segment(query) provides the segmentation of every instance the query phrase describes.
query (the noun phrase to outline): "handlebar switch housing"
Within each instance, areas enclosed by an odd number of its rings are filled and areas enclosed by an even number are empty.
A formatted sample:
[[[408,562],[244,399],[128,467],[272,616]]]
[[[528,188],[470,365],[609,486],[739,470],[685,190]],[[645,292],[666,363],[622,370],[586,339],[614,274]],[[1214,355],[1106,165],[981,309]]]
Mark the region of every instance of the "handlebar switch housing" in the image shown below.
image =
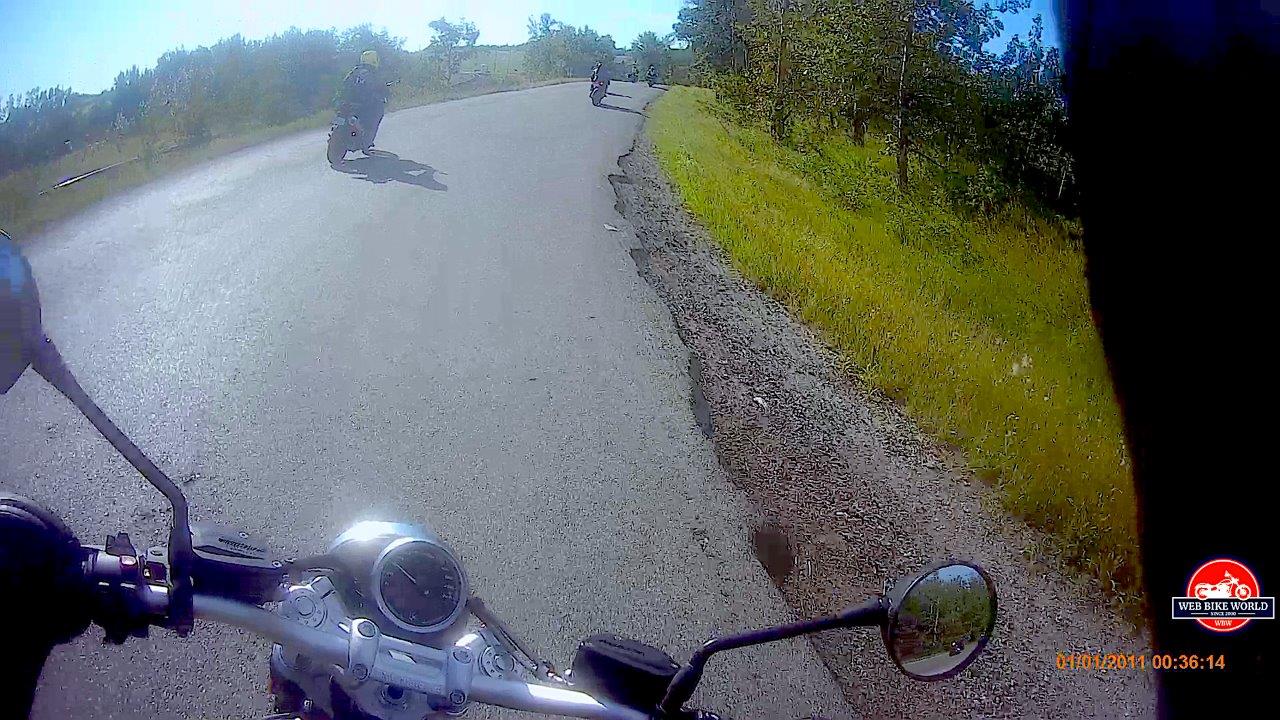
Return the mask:
[[[571,683],[588,689],[592,694],[641,710],[652,710],[663,698],[667,688],[680,666],[664,651],[616,634],[596,634],[584,640],[576,651],[568,678]]]
[[[108,537],[104,546],[84,546],[83,574],[92,580],[95,595],[93,614],[94,622],[104,630],[104,643],[121,645],[131,637],[148,637],[150,625],[163,619],[162,608],[151,607],[146,601],[147,589],[157,573],[163,578],[164,572],[163,564],[150,562],[139,555],[126,532]]]
[[[193,555],[192,583],[196,591],[256,605],[279,599],[285,576],[284,563],[272,554],[267,545],[243,531],[210,523],[191,523],[191,531]]]

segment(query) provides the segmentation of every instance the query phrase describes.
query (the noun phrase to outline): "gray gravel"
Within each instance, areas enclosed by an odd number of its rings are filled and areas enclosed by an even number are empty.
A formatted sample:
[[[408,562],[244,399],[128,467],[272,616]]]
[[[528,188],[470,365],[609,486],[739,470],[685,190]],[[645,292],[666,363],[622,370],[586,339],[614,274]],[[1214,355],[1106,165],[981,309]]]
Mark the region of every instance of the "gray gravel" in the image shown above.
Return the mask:
[[[750,552],[744,495],[733,486],[689,410],[688,354],[664,305],[604,224],[623,225],[608,178],[640,127],[639,108],[659,91],[615,82],[614,110],[590,107],[584,83],[573,83],[417,108],[387,116],[378,147],[399,154],[396,162],[359,162],[360,173],[335,173],[324,163],[324,133],[310,132],[240,152],[118,196],[26,242],[42,292],[47,328],[98,403],[187,489],[195,518],[238,523],[290,555],[315,551],[353,520],[378,518],[428,521],[462,553],[477,591],[538,649],[565,665],[579,639],[606,628],[659,644],[680,658],[712,633],[792,619],[791,609]],[[41,682],[36,718],[251,718],[266,711],[267,645],[235,631],[203,625],[185,642],[161,632],[119,648],[100,646],[96,631],[55,652]],[[55,508],[85,541],[127,528],[138,541],[159,541],[166,517],[163,503],[56,393],[29,374],[0,403],[0,483]],[[735,718],[848,717],[839,688],[808,643],[797,641],[736,654],[712,664],[701,700]]]
[[[742,278],[684,209],[662,177],[648,140],[642,138],[620,162],[622,173],[612,179],[631,231],[621,238],[642,273],[658,290],[702,370],[702,389],[712,418],[717,455],[737,486],[747,494],[756,523],[765,529],[757,543],[791,603],[803,615],[833,612],[880,590],[882,581],[915,572],[932,561],[949,557],[975,560],[996,578],[1001,609],[995,637],[986,654],[958,679],[924,685],[895,672],[875,632],[832,632],[814,638],[815,646],[840,681],[853,714],[878,717],[1140,717],[1154,714],[1154,688],[1149,674],[1132,671],[1105,673],[1057,670],[1058,652],[1144,652],[1148,644],[1101,602],[1099,588],[1044,564],[1044,538],[1002,512],[992,490],[970,476],[961,457],[924,435],[899,408],[858,382],[857,369],[844,363],[807,328],[792,320],[785,309]],[[779,535],[792,557],[778,558]]]

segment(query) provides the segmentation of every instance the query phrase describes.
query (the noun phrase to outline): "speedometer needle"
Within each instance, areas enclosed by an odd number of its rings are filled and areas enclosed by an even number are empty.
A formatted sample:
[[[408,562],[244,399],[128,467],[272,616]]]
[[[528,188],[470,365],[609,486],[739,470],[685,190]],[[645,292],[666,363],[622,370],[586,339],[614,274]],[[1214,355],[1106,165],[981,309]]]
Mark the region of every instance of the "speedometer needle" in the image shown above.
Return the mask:
[[[398,563],[393,562],[392,564],[398,569],[415,585],[417,585],[416,579],[410,574]]]

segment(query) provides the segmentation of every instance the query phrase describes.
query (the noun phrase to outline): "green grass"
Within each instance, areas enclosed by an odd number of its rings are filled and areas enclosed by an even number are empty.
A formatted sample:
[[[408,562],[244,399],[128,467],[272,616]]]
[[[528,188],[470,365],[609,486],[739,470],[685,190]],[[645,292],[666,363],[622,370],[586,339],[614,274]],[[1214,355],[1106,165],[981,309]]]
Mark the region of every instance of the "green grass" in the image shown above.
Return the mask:
[[[661,163],[691,211],[724,248],[738,270],[781,301],[858,367],[867,380],[894,398],[927,430],[964,450],[980,475],[999,487],[1009,512],[1051,533],[1055,550],[1076,566],[1100,579],[1113,597],[1131,608],[1138,598],[1133,496],[1120,419],[1100,344],[1090,318],[1082,255],[1067,224],[1017,208],[991,220],[958,214],[929,177],[921,177],[907,198],[896,191],[893,161],[874,138],[861,147],[844,137],[827,137],[803,152],[782,146],[761,131],[726,120],[710,91],[675,87],[654,106],[648,127]]]

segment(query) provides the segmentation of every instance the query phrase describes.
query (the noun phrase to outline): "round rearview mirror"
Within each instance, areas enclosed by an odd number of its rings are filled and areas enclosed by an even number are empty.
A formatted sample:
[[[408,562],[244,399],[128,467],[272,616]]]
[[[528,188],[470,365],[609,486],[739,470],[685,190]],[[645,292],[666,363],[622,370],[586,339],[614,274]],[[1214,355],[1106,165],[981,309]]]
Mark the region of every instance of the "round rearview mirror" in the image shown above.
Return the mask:
[[[883,626],[884,639],[891,658],[906,675],[919,680],[939,680],[955,676],[977,658],[991,637],[996,619],[997,601],[994,585],[985,571],[975,565],[961,562],[948,562],[929,569],[917,577],[904,580],[887,596],[890,603],[887,621]]]
[[[7,392],[31,363],[39,341],[43,336],[39,301],[35,282],[29,265],[10,236],[0,229],[0,394]]]

